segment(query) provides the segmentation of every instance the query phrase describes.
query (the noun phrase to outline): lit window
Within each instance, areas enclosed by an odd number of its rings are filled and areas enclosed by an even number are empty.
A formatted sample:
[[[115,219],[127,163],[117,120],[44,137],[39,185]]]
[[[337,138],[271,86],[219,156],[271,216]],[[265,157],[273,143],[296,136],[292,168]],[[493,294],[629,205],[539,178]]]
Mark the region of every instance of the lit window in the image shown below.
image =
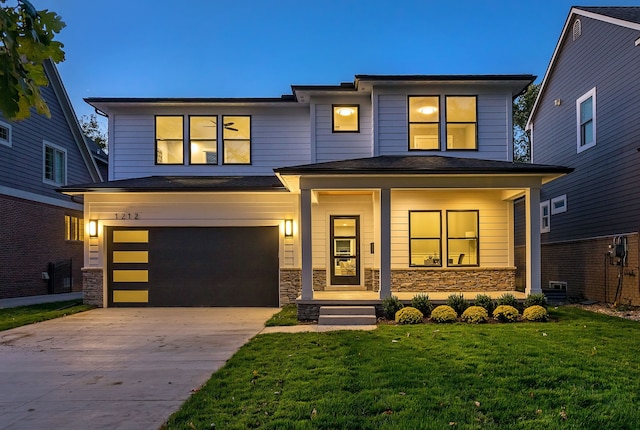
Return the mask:
[[[217,164],[217,116],[189,116],[189,123],[190,149],[190,164]]]
[[[65,215],[65,240],[70,241],[82,241],[84,238],[84,232],[83,225],[84,227],[83,219],[73,216]]]
[[[155,120],[156,136],[156,164],[183,164],[184,157],[183,144],[183,116],[156,116]]]
[[[347,132],[355,133],[359,132],[359,105],[332,105],[332,129],[334,133]]]
[[[567,211],[567,199],[566,195],[562,195],[551,199],[551,214],[557,214],[562,213]]]
[[[62,148],[47,142],[44,142],[44,181],[58,185],[62,185],[66,184],[66,151]]]
[[[442,266],[441,251],[441,211],[409,211],[409,238],[410,266],[427,266],[438,267]]]
[[[8,146],[11,146],[11,126],[8,124],[0,121],[0,144]]]
[[[447,211],[447,244],[448,266],[479,266],[479,211],[475,210],[456,210],[454,211]]]
[[[477,96],[446,96],[446,120],[447,150],[473,150],[477,149]]]
[[[223,130],[223,164],[251,164],[251,116],[222,116]]]
[[[409,96],[408,100],[409,140],[409,150],[440,150],[440,141],[439,136],[440,132],[439,121],[439,96]]]
[[[545,233],[550,232],[550,203],[548,200],[540,203],[540,225],[541,233]]]
[[[579,153],[587,149],[596,145],[596,88],[594,87],[588,92],[576,101],[577,119],[577,152]]]

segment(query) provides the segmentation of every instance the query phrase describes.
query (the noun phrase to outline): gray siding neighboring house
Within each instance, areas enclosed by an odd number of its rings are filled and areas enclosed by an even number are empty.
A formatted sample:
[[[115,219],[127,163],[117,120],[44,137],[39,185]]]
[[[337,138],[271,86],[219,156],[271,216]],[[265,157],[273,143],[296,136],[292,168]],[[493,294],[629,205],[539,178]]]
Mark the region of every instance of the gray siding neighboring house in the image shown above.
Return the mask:
[[[545,77],[529,121],[533,137],[532,153],[534,163],[554,163],[576,168],[573,173],[544,186],[541,193],[541,205],[549,204],[549,232],[542,232],[542,285],[555,281],[565,282],[569,296],[612,302],[640,304],[638,257],[638,232],[640,228],[640,65],[640,7],[573,7],[570,12]],[[627,252],[621,267],[616,258],[608,256],[609,246],[616,239],[626,242]],[[593,142],[584,144],[580,139],[581,121],[589,135],[593,130]],[[617,285],[619,271],[622,279],[621,286]],[[578,110],[586,112],[582,117],[578,117]]]
[[[41,88],[42,94],[51,112],[51,117],[47,118],[34,112],[30,118],[20,121],[9,121],[0,115],[0,254],[0,298],[45,294],[50,292],[81,291],[82,285],[81,269],[83,262],[82,234],[84,229],[82,203],[56,191],[61,186],[77,182],[102,180],[93,157],[86,144],[65,90],[53,63],[47,62],[44,67],[49,81],[49,86]],[[49,264],[71,260],[71,274],[64,272],[54,287]]]

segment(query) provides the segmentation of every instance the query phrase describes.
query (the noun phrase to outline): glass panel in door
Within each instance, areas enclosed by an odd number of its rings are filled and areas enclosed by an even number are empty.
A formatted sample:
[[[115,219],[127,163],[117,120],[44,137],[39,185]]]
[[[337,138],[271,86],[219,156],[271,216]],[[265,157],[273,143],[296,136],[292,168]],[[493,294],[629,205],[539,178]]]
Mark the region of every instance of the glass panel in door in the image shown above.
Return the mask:
[[[359,216],[330,216],[331,232],[331,285],[360,285],[359,232]]]

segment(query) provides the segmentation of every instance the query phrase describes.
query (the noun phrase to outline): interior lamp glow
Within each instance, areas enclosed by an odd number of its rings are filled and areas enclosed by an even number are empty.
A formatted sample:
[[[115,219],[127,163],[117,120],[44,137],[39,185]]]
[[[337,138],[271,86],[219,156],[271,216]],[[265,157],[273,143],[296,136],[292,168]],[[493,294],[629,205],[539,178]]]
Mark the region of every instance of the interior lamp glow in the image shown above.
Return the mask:
[[[355,113],[355,109],[348,107],[339,107],[341,108],[337,108],[336,111],[339,115],[344,116],[349,116]]]
[[[284,231],[285,237],[292,237],[293,235],[293,220],[289,219],[286,219],[284,225]]]
[[[95,220],[90,220],[88,225],[89,235],[91,237],[97,237],[98,235],[98,222]]]
[[[433,106],[425,106],[418,108],[418,112],[422,113],[420,114],[430,115],[436,112],[437,110],[437,108]]]

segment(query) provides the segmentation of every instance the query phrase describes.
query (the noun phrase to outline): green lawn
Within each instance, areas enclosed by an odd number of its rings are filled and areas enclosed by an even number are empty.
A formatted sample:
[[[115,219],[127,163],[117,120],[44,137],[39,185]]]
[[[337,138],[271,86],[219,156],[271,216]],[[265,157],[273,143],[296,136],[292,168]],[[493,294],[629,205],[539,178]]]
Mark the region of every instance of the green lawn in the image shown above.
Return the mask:
[[[298,325],[297,312],[297,308],[295,304],[288,304],[283,306],[281,310],[270,318],[264,325],[268,327],[273,326],[289,326]]]
[[[0,309],[0,330],[4,330],[56,318],[88,310],[94,308],[91,306],[83,305],[81,301],[71,301],[57,302],[12,308]]]
[[[450,429],[640,429],[640,323],[596,314],[574,308],[562,308],[551,312],[554,321],[543,323],[469,325],[460,323],[449,325],[428,324],[412,326],[383,325],[374,331],[258,335],[246,345],[170,418],[166,429]]]

